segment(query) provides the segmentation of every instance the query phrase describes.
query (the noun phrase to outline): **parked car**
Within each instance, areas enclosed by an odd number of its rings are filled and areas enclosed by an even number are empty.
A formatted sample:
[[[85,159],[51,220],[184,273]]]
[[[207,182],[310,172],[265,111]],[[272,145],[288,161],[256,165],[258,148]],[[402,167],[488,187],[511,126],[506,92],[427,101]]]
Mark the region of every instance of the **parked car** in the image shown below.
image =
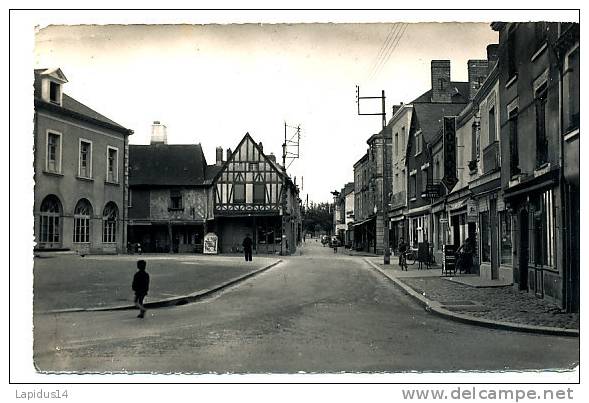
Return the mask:
[[[323,235],[321,238],[321,242],[323,246],[327,245],[329,242],[329,237],[327,235]]]
[[[332,236],[329,243],[330,247],[337,247],[341,246],[341,243],[338,237],[336,236]]]

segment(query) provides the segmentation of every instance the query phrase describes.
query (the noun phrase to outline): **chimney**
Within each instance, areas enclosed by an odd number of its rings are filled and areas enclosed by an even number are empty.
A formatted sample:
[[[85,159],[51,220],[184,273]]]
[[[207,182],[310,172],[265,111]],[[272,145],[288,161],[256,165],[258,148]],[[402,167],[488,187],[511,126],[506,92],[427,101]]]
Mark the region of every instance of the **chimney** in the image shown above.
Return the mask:
[[[476,94],[482,85],[487,75],[488,71],[488,61],[484,59],[480,60],[468,60],[468,70],[469,92],[469,100],[473,100]]]
[[[229,161],[231,157],[232,153],[232,151],[229,147],[226,151],[226,160]]]
[[[450,84],[451,81],[450,76],[450,60],[431,60],[431,80],[432,88],[431,101],[436,102],[451,103]]]
[[[270,153],[267,157],[268,157],[268,159],[275,163],[276,161],[276,155],[275,157],[274,153]]]
[[[487,51],[488,69],[488,73],[492,72],[491,71],[496,65],[498,61],[499,57],[499,44],[491,44],[487,46]]]
[[[261,151],[263,152],[263,146],[262,142],[259,142],[258,145]]]
[[[403,105],[403,102],[401,102],[401,103],[397,105],[393,105],[392,113],[393,117],[397,112]]]
[[[167,130],[166,126],[160,123],[160,121],[154,121],[152,125],[152,129],[151,140],[150,144],[152,145],[161,144],[167,144]]]
[[[220,147],[216,147],[216,164],[217,166],[221,166],[223,163],[223,148],[219,146]]]

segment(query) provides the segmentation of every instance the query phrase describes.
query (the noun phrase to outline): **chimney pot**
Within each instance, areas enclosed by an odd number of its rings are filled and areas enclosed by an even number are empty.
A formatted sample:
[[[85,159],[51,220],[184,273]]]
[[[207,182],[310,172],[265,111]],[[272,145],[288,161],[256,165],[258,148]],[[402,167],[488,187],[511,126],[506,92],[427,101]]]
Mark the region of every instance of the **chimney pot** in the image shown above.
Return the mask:
[[[223,163],[223,148],[219,146],[219,147],[216,148],[216,164],[217,166],[221,166]]]
[[[154,145],[155,144],[167,144],[167,130],[166,126],[160,123],[160,121],[154,121],[152,125],[152,131],[150,144]]]
[[[488,62],[485,58],[480,60],[468,60],[467,66],[468,66],[469,95],[469,100],[473,100],[476,94],[482,85],[487,76],[488,72]]]
[[[231,148],[228,148],[226,151],[226,160],[229,161],[231,157],[232,152]]]

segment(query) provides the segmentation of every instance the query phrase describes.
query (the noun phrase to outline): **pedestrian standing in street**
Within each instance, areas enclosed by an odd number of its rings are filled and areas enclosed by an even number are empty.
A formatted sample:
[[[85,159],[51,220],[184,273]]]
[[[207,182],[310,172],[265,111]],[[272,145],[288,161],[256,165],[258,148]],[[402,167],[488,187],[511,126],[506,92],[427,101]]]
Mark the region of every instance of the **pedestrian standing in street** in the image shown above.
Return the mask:
[[[252,261],[252,246],[253,242],[251,238],[250,239],[250,234],[247,234],[243,241],[242,245],[244,249],[245,261]]]
[[[135,273],[132,284],[132,289],[135,293],[135,300],[134,300],[136,307],[140,309],[140,314],[136,317],[143,318],[146,310],[144,306],[144,299],[148,292],[150,279],[149,275],[146,271],[146,260],[138,260],[137,265],[138,271]]]
[[[399,264],[401,267],[402,271],[407,270],[406,255],[408,245],[405,242],[403,237],[401,237],[399,243],[398,247],[399,255]]]

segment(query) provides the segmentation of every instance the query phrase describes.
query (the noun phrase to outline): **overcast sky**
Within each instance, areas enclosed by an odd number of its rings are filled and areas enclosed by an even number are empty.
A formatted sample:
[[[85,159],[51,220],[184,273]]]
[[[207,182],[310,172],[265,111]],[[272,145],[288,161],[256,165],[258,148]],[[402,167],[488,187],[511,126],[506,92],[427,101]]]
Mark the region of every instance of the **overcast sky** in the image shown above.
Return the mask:
[[[450,58],[453,81],[467,81],[467,60],[486,58],[486,45],[497,42],[498,36],[487,23],[428,23],[406,24],[388,24],[114,25],[52,26],[41,29],[35,37],[35,67],[60,67],[69,80],[65,88],[66,93],[122,125],[135,131],[131,144],[149,144],[151,122],[157,119],[168,126],[168,144],[202,144],[208,164],[215,163],[215,147],[234,148],[246,132],[263,143],[266,153],[274,152],[280,160],[285,121],[292,126],[301,125],[300,159],[293,162],[288,171],[300,184],[304,176],[301,198],[317,201],[331,200],[330,192],[353,180],[353,165],[367,150],[366,138],[380,130],[381,121],[379,116],[357,116],[354,85],[359,84],[362,96],[378,96],[383,89],[386,93],[387,118],[391,117],[392,104],[409,102],[430,88],[430,60]],[[364,112],[380,112],[378,104],[361,104]]]

